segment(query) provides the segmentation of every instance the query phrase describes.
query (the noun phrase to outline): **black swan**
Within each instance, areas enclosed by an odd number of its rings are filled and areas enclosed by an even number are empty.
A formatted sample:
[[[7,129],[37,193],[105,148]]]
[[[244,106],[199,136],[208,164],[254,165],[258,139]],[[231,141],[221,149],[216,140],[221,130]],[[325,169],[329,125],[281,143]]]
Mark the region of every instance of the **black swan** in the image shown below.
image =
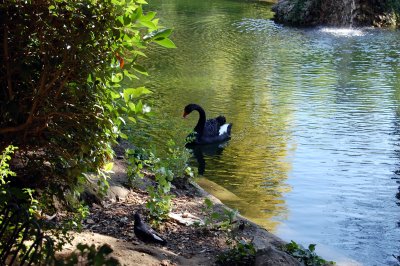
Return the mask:
[[[209,144],[226,141],[226,140],[230,139],[232,123],[227,124],[224,116],[219,116],[215,118],[206,120],[206,116],[205,112],[203,108],[196,104],[188,104],[184,109],[183,118],[186,118],[191,112],[195,110],[199,112],[199,119],[197,124],[194,129],[194,135],[190,134],[188,137],[193,137],[189,144]]]

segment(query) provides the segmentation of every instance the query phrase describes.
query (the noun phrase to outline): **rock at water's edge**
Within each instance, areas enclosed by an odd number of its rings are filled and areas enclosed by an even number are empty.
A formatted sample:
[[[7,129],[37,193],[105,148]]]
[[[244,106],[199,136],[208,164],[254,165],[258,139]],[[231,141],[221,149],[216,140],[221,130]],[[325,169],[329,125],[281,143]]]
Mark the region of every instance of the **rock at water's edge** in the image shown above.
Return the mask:
[[[277,4],[272,8],[275,13],[274,20],[279,23],[298,26],[315,26],[319,25],[332,26],[353,26],[357,27],[366,26],[384,27],[395,26],[400,26],[400,5],[388,0],[345,0],[341,1],[333,0],[279,0]]]

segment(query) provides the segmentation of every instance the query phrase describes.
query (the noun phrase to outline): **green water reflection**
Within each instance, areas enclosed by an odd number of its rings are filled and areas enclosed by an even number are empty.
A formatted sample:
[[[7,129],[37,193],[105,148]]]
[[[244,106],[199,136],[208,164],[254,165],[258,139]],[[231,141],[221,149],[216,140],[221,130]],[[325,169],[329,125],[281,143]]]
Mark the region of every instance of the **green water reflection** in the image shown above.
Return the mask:
[[[159,16],[175,28],[174,40],[179,49],[172,51],[161,51],[157,48],[149,53],[151,58],[153,51],[157,56],[157,62],[147,62],[151,76],[145,85],[158,92],[154,103],[157,119],[154,125],[146,125],[147,134],[141,141],[162,143],[167,136],[180,143],[196,124],[197,115],[191,115],[188,121],[184,121],[180,118],[184,105],[192,102],[200,104],[210,117],[223,113],[233,125],[234,136],[220,156],[205,156],[206,166],[204,177],[231,191],[237,197],[223,200],[229,205],[240,210],[241,214],[271,230],[275,228],[277,221],[271,218],[285,215],[286,209],[282,194],[291,189],[285,182],[290,165],[286,158],[291,149],[288,145],[288,130],[291,113],[283,102],[277,109],[275,103],[277,95],[273,95],[263,77],[267,72],[272,74],[273,67],[258,65],[260,52],[254,49],[262,40],[243,37],[234,24],[240,17],[267,18],[272,16],[269,4],[246,3],[238,1],[228,3],[221,1],[209,2],[167,1],[159,2],[153,1],[150,6],[159,10]],[[287,93],[283,92],[279,97],[286,98]]]

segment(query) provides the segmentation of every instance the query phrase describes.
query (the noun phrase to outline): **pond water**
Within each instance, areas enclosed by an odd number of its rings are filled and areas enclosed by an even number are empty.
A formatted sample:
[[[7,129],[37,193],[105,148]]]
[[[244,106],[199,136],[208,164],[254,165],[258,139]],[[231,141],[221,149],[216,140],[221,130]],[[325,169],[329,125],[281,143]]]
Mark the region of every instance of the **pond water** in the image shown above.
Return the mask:
[[[232,139],[222,147],[203,152],[205,171],[203,177],[229,190],[234,196],[222,199],[228,206],[239,209],[240,213],[288,241],[292,239],[306,246],[311,243],[317,243],[317,249],[326,258],[336,260],[339,264],[372,265],[397,265],[394,256],[400,256],[400,105],[400,32],[392,30],[315,28],[303,29],[284,27],[273,22],[270,4],[245,1],[211,0],[152,0],[147,8],[158,12],[162,24],[175,29],[173,39],[178,48],[173,50],[153,48],[147,52],[151,60],[145,62],[151,76],[140,81],[155,92],[151,99],[156,118],[141,125],[144,134],[135,136],[141,141],[157,143],[161,148],[170,138],[181,144],[196,123],[199,115],[192,113],[187,120],[181,119],[184,106],[189,103],[199,103],[206,111],[209,118],[223,113],[233,126]],[[198,162],[194,158],[191,162],[196,167]]]

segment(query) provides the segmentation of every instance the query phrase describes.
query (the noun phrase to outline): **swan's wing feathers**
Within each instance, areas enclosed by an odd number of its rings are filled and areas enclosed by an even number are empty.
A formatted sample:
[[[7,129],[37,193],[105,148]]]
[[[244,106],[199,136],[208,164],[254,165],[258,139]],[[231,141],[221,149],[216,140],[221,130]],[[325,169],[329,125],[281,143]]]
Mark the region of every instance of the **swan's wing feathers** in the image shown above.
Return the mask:
[[[216,117],[215,119],[218,123],[219,126],[221,126],[225,124],[226,123],[226,119],[225,117],[220,115],[221,116]]]
[[[218,119],[210,119],[206,121],[203,133],[204,136],[218,136],[219,134],[219,128],[220,126],[217,120]]]
[[[219,129],[219,135],[227,134],[229,137],[231,134],[231,130],[232,124],[226,124],[222,125]]]

